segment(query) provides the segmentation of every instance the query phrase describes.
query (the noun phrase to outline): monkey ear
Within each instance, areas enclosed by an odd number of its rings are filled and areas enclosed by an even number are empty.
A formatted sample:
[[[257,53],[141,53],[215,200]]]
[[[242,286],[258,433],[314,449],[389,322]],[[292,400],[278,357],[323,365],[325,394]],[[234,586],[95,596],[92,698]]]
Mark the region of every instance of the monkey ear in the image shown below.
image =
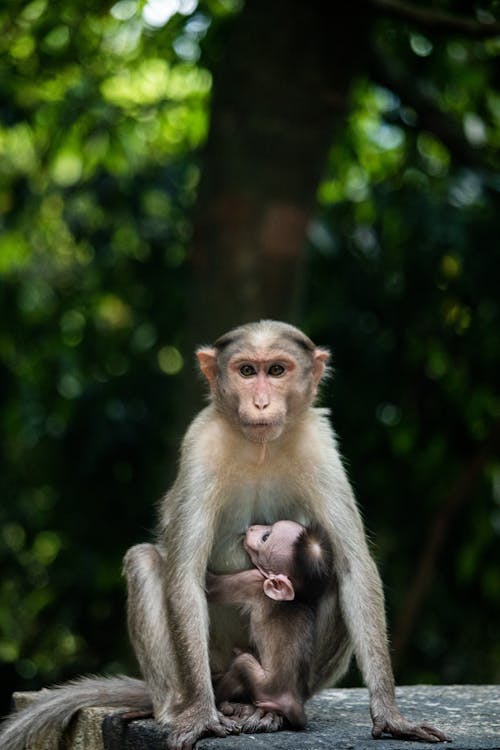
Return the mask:
[[[216,364],[217,354],[215,349],[209,348],[202,348],[197,350],[196,354],[201,371],[208,381],[211,387],[215,381],[216,373]]]
[[[315,348],[313,355],[313,374],[315,386],[319,384],[327,369],[327,365],[330,358],[330,353],[327,349]]]
[[[277,601],[290,601],[294,599],[295,593],[293,585],[290,579],[285,574],[272,574],[264,580],[263,587],[264,593],[270,598]]]

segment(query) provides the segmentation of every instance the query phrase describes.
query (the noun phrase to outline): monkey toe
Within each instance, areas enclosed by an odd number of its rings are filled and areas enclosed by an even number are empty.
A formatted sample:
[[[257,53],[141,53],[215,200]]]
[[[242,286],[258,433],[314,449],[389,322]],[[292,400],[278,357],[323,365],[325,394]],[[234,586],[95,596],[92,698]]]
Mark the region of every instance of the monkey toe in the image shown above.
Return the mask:
[[[196,742],[200,739],[209,736],[225,737],[231,734],[240,734],[240,727],[238,723],[219,714],[217,720],[198,724],[185,729],[172,730],[167,737],[167,750],[193,750]]]
[[[440,742],[448,742],[452,741],[451,738],[439,730],[428,724],[423,724],[412,727],[412,732],[418,741],[437,743]]]
[[[225,736],[229,734],[239,734],[241,730],[240,724],[236,720],[229,718],[221,711],[219,711],[219,726],[220,735],[217,731],[217,736]],[[221,732],[224,731],[224,734]]]
[[[435,737],[440,742],[452,742],[452,738],[436,728],[431,725],[426,724],[422,724],[421,729]]]
[[[225,717],[230,717],[239,723],[241,727],[241,722],[251,716],[255,711],[255,707],[251,704],[240,703],[236,702],[224,701],[219,705],[219,710]]]
[[[241,728],[242,732],[251,734],[258,733],[270,733],[278,731],[283,727],[283,716],[274,712],[267,712],[259,708],[253,708],[252,713],[243,722]]]
[[[267,727],[263,731],[271,733],[279,731],[285,726],[285,721],[283,715],[279,714],[275,712],[267,712],[262,719],[262,723]]]
[[[445,742],[451,742],[451,738],[444,733],[429,724],[411,724],[402,717],[399,717],[399,720],[386,722],[382,721],[375,722],[372,732],[372,736],[376,739],[381,738],[383,734],[390,734],[394,738],[432,743]]]

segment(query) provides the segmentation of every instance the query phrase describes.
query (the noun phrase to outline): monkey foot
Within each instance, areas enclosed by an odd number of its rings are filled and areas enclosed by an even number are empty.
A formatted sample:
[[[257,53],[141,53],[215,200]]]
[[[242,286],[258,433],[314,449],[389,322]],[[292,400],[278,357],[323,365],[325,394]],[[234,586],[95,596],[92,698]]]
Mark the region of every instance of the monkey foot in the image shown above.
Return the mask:
[[[218,712],[218,720],[191,725],[185,729],[173,729],[169,734],[167,740],[167,746],[168,750],[192,750],[197,740],[209,736],[225,737],[230,734],[239,734],[241,730],[239,723],[232,719],[230,719]]]
[[[374,720],[372,735],[375,739],[379,739],[385,734],[390,734],[394,738],[424,742],[434,743],[441,742],[452,742],[451,738],[441,731],[426,723],[421,723],[413,724],[408,721],[396,711],[394,716],[387,720],[380,717]]]
[[[243,733],[267,733],[276,732],[283,728],[285,723],[285,719],[282,715],[275,712],[264,710],[256,707],[252,704],[229,702],[222,703],[219,709],[224,716],[228,716],[236,722]]]

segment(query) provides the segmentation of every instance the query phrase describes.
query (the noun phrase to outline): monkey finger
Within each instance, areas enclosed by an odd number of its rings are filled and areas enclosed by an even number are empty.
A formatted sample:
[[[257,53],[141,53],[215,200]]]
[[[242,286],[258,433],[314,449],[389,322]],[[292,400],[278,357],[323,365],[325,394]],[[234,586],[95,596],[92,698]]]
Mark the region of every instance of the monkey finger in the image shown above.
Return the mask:
[[[245,719],[242,724],[242,732],[251,734],[262,732],[266,731],[262,724],[262,719],[265,712],[261,709],[253,707],[254,709],[250,716]]]
[[[239,734],[240,731],[239,724],[218,714],[218,720],[197,725],[188,729],[171,730],[167,738],[167,750],[193,750],[197,740],[208,736],[214,735],[218,737],[225,737],[231,734]]]
[[[284,717],[276,712],[272,711],[267,712],[263,709],[255,708],[252,714],[242,725],[242,731],[246,733],[273,733],[278,731],[284,727]]]
[[[452,738],[448,735],[434,727],[425,723],[421,724],[421,728],[430,734],[435,736],[440,742],[452,742]]]
[[[241,730],[240,729],[240,724],[236,721],[232,719],[227,718],[222,712],[218,712],[219,716],[220,725],[228,730],[225,734],[239,734]],[[223,736],[222,734],[217,736]]]
[[[262,718],[262,723],[266,725],[265,731],[270,733],[279,731],[284,725],[284,717],[276,712],[269,712]]]
[[[433,727],[429,725],[422,724],[411,727],[408,732],[403,732],[402,737],[414,738],[420,741],[424,741],[434,743],[445,741],[450,741],[446,735]]]
[[[390,734],[395,738],[410,740],[422,741],[434,743],[452,740],[447,735],[430,725],[424,723],[420,725],[413,725],[405,721],[399,721],[394,723],[380,721],[375,723],[372,732],[373,738],[378,739],[385,733]]]

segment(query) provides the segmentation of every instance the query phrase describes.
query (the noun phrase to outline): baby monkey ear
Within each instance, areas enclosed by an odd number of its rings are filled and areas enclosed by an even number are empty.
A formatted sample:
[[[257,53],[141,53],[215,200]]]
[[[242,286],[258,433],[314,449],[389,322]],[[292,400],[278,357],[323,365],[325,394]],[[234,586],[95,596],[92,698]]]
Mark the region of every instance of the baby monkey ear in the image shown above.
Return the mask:
[[[294,599],[295,593],[293,585],[290,579],[285,574],[272,574],[264,580],[263,587],[264,593],[270,598],[277,601],[290,601]]]
[[[214,384],[217,370],[216,365],[217,353],[215,349],[209,348],[199,348],[196,353],[199,365],[201,371],[208,381],[212,389]]]

